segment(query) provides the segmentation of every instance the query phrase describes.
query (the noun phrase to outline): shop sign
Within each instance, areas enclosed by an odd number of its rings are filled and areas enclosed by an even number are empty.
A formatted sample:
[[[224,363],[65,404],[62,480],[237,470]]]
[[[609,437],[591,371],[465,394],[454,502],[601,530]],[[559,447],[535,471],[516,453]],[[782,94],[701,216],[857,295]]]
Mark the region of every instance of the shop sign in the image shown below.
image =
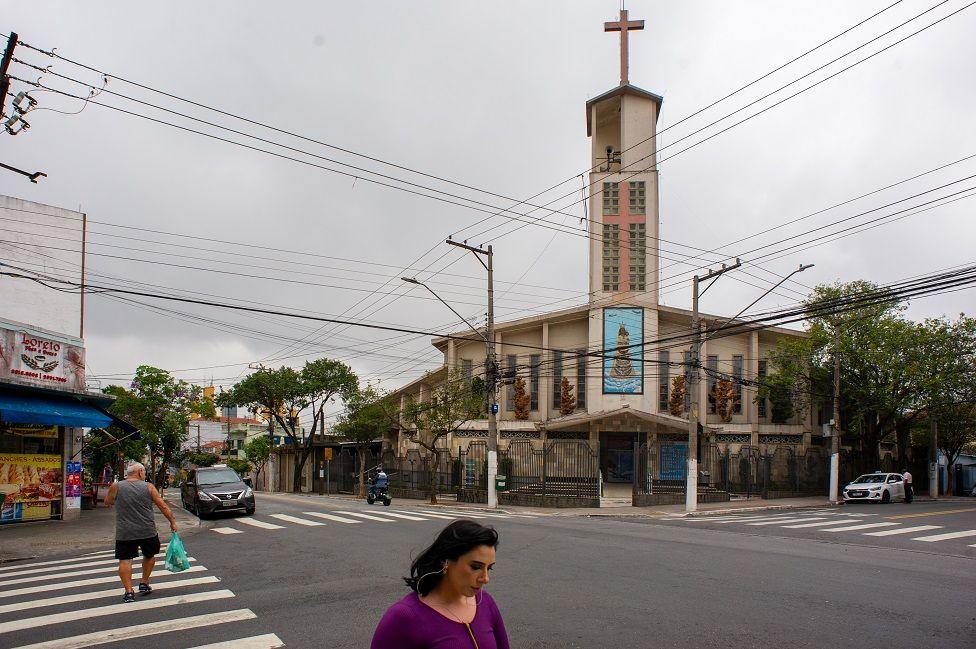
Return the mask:
[[[85,360],[83,347],[39,336],[27,331],[21,330],[0,329],[0,379],[40,386],[80,391],[85,390]]]
[[[81,505],[82,473],[81,462],[72,462],[68,461],[66,465],[65,494],[66,509],[80,509]]]
[[[61,459],[60,455],[0,454],[0,492],[3,501],[0,507],[0,521],[33,520],[51,517],[51,501],[61,500],[63,489]]]
[[[7,434],[28,437],[57,439],[59,435],[58,426],[49,426],[22,424],[9,424],[5,426],[3,433]]]

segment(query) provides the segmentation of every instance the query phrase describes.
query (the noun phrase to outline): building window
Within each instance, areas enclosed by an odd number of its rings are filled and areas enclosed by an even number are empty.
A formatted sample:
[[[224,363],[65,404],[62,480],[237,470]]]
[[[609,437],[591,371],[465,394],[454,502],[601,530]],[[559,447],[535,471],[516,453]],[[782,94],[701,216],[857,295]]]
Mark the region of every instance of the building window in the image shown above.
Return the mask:
[[[633,215],[638,214],[642,215],[646,213],[646,191],[645,182],[640,181],[638,182],[632,182],[628,183],[629,187],[629,213]]]
[[[670,353],[666,350],[659,351],[659,374],[660,378],[659,401],[659,411],[666,412],[669,410],[670,392]]]
[[[462,371],[464,379],[469,382],[472,380],[473,374],[473,365],[472,360],[468,359],[462,359]]]
[[[767,374],[767,360],[758,360],[758,376],[760,387],[762,387]],[[765,397],[758,400],[758,416],[764,419],[767,415],[767,405]]]
[[[692,368],[692,352],[690,351],[683,352],[684,373],[686,392],[685,390],[684,408],[685,412],[689,412],[691,405],[691,392],[693,388],[691,381],[692,377],[691,366]]]
[[[602,202],[604,215],[619,215],[619,184],[616,182],[603,182]]]
[[[540,369],[541,355],[530,355],[530,411],[537,411],[539,408],[539,387]]]
[[[505,357],[506,363],[506,379],[514,381],[516,374],[517,357],[514,355],[508,355]],[[510,383],[506,391],[506,410],[510,412],[514,412],[514,385]]]
[[[629,247],[630,253],[629,282],[631,291],[645,291],[646,253],[646,223],[631,223],[629,226]]]
[[[734,414],[742,414],[742,400],[743,360],[743,356],[734,354],[733,359],[732,368],[735,396],[735,404]]]
[[[718,355],[708,355],[706,363],[708,386],[708,403],[709,413],[715,414],[717,410],[717,402],[716,397],[718,378]]]
[[[558,410],[561,405],[561,386],[563,371],[563,358],[562,351],[552,351],[553,355],[553,406],[554,410]]]
[[[603,270],[603,291],[619,291],[619,286],[620,266],[619,225],[615,224],[603,224],[603,246],[602,250]]]
[[[585,350],[577,350],[577,361],[576,400],[577,409],[584,410],[586,407],[586,373],[587,365],[586,360],[587,356]]]

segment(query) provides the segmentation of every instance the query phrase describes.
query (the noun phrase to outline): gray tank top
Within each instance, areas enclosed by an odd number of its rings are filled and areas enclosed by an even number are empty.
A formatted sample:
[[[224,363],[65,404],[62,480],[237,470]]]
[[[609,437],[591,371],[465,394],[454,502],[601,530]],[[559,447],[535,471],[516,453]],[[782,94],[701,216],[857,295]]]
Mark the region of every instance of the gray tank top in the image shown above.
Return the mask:
[[[154,519],[152,498],[149,489],[149,483],[141,480],[124,480],[117,483],[116,514],[116,540],[139,540],[153,537],[157,535],[157,531]]]

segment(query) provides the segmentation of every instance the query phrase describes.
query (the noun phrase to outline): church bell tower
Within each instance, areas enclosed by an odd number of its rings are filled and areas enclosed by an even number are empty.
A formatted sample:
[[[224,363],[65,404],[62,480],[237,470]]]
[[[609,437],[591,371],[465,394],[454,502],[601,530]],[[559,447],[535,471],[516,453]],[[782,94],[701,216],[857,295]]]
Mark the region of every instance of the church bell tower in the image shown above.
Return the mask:
[[[620,32],[620,82],[618,86],[586,102],[587,135],[591,138],[590,203],[589,288],[591,305],[598,306],[626,305],[652,307],[658,304],[659,261],[658,182],[656,158],[656,125],[663,97],[630,84],[628,70],[628,48],[629,32],[644,29],[644,21],[629,20],[627,10],[621,9],[619,21],[605,23],[603,30]]]

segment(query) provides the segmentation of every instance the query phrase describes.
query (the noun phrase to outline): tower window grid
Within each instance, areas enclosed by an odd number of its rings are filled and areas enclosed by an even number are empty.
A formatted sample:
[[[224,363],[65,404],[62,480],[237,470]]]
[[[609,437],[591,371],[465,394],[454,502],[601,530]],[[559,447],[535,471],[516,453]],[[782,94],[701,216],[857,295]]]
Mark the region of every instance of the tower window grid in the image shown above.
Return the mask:
[[[615,182],[604,182],[602,194],[602,213],[605,215],[618,215],[620,199],[619,194],[619,183]]]
[[[620,258],[620,248],[619,243],[620,239],[619,224],[603,224],[603,291],[619,291]]]
[[[645,281],[646,259],[646,223],[630,223],[629,228],[630,260],[629,265],[629,286],[631,291],[644,291],[646,287]]]
[[[646,213],[646,185],[644,181],[637,181],[628,183],[629,205],[629,213],[633,215]]]

